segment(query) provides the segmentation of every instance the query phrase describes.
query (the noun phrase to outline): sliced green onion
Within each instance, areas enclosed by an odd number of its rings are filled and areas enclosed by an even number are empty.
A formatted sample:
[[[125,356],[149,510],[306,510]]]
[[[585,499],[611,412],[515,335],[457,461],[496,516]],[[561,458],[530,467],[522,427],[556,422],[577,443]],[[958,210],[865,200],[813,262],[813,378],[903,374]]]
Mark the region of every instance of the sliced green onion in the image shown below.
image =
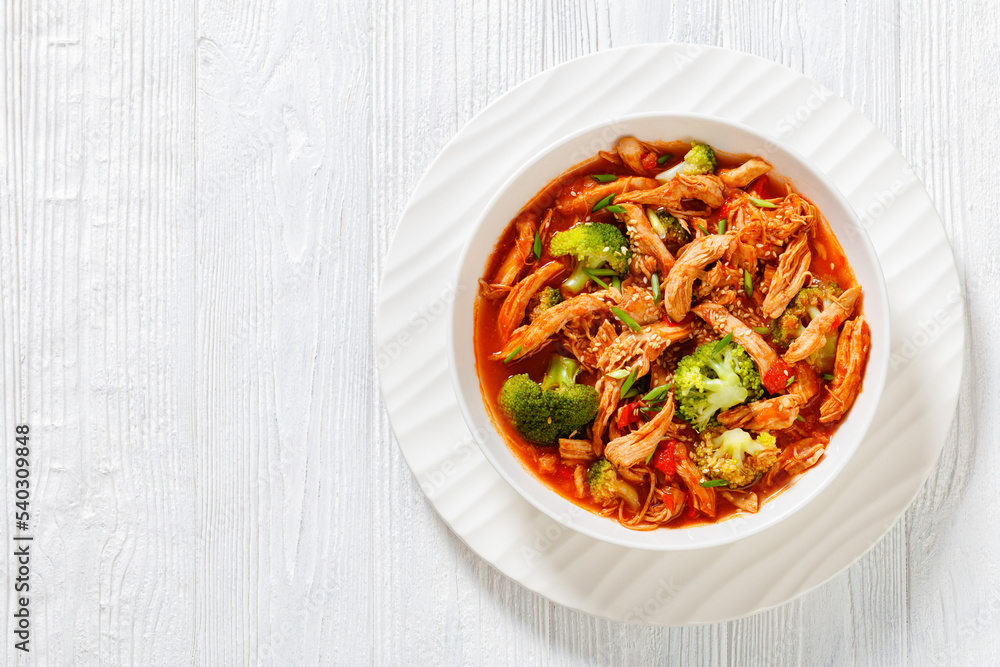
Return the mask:
[[[786,382],[785,388],[789,387],[795,380],[796,376],[792,375],[794,376],[790,376]]]
[[[522,350],[522,346],[519,346],[513,350],[510,354],[506,356],[502,363],[505,365],[515,358]]]
[[[542,252],[542,244],[540,236],[536,231],[535,235],[533,249],[536,260],[540,260]]]
[[[627,394],[632,387],[636,379],[636,368],[632,368],[629,373],[624,382],[621,388],[620,394],[621,398],[625,398]]]
[[[765,335],[770,333],[771,332],[770,328],[766,327],[752,327],[752,330],[761,335]]]
[[[621,309],[614,306],[612,306],[611,311],[620,321],[636,332],[641,331],[641,327],[628,313]]]
[[[612,286],[620,292],[622,291],[621,280],[617,274],[612,277]]]
[[[590,269],[584,268],[583,273],[593,280],[604,289],[608,289],[609,285],[601,279],[594,273]]]
[[[600,276],[615,276],[619,275],[618,272],[608,268],[596,268],[594,269],[588,268],[585,270],[593,275]]]
[[[660,289],[659,278],[658,273],[654,273],[651,275],[652,295],[653,293],[654,304],[659,303],[662,296]]]
[[[796,416],[796,420],[800,422],[804,422],[806,421],[804,417],[800,414]]]
[[[645,459],[645,464],[649,464],[652,458],[655,453],[656,449],[654,447],[654,449],[650,451],[650,452]]]
[[[595,174],[590,176],[596,181],[603,183],[616,181],[618,178],[618,176],[610,174]]]
[[[709,234],[705,226],[703,225],[696,225],[697,229],[698,229],[703,232],[704,236],[708,236]]]
[[[750,197],[748,200],[756,206],[762,208],[777,208],[777,205],[772,203],[772,202],[754,197]]]
[[[727,219],[724,218],[718,221],[718,234],[723,236],[726,232],[728,223]]]
[[[612,203],[616,194],[612,193],[607,196],[596,203],[592,208],[592,212],[598,211],[606,207]]]
[[[639,411],[645,414],[653,413],[662,411],[663,407],[661,406],[648,406],[639,409]]]
[[[719,341],[713,349],[711,356],[713,357],[729,345],[733,338],[733,332],[729,332],[724,338]]]
[[[657,161],[656,160],[657,165],[662,165],[668,161],[673,157],[671,154],[665,154],[659,157],[658,156]]]
[[[714,480],[705,480],[700,482],[700,486],[706,488],[719,487],[728,485],[727,481],[719,479]]]
[[[631,371],[624,369],[620,369],[618,370],[612,371],[605,374],[608,377],[615,379],[622,379],[627,378]]]
[[[640,389],[638,386],[634,386],[621,398],[626,399],[631,398],[636,396],[640,393]]]
[[[662,401],[669,392],[672,385],[660,385],[650,390],[647,394],[642,397],[642,400],[648,403],[652,403]]]
[[[605,210],[614,214],[622,214],[626,212],[623,206],[617,205],[609,205],[605,207]]]
[[[748,297],[752,296],[753,292],[753,286],[752,277],[750,273],[744,269],[743,272],[743,284],[745,293]]]
[[[825,373],[823,375],[822,373],[822,378],[826,381],[832,381],[834,378],[833,374]]]
[[[650,222],[650,224],[655,233],[663,239],[666,235],[666,230],[656,211],[651,208],[647,210],[647,216]]]

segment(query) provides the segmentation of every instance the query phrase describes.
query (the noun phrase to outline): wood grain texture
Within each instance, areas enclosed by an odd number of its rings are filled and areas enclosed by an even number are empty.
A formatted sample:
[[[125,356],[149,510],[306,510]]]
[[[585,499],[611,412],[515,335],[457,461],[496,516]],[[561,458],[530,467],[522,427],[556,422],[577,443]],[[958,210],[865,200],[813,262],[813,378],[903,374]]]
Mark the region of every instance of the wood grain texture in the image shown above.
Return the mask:
[[[954,4],[892,0],[744,3],[727,0],[452,2],[378,0],[369,3],[208,0],[91,0],[80,4],[7,0],[0,15],[4,72],[0,175],[0,337],[3,442],[25,420],[35,437],[33,526],[36,536],[33,659],[37,664],[545,664],[825,665],[994,664],[1000,655],[1000,517],[993,501],[1000,462],[995,446],[1000,355],[987,337],[1000,323],[992,310],[1000,264],[986,202],[1000,189],[1000,172],[979,166],[1000,138],[988,101],[998,62],[995,36],[1000,10],[985,0]],[[607,622],[554,605],[503,577],[461,543],[431,509],[397,451],[379,398],[373,349],[376,288],[396,220],[422,172],[461,126],[504,92],[545,68],[593,51],[649,41],[700,42],[748,51],[802,71],[853,103],[901,149],[937,204],[953,244],[968,303],[967,365],[958,415],[938,469],[907,513],[873,549],[843,574],[791,604],[738,621],[686,629],[655,629]],[[6,596],[5,664],[20,664],[11,643],[11,596]],[[12,462],[5,448],[0,493],[11,496]],[[10,544],[11,519],[0,523],[0,539]],[[16,565],[4,549],[8,579]]]

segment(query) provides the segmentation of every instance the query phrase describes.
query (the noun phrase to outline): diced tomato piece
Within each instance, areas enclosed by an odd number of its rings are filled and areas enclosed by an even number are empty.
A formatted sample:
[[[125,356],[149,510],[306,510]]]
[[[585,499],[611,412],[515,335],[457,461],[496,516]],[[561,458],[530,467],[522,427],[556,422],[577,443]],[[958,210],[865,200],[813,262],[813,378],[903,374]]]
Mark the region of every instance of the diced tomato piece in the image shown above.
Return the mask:
[[[719,219],[728,219],[730,212],[730,201],[726,200],[722,207],[719,210]]]
[[[762,378],[762,383],[769,393],[776,394],[783,390],[786,386],[788,382],[788,378],[792,376],[792,367],[784,361],[779,358],[764,374]]]
[[[677,440],[669,439],[660,443],[655,451],[651,460],[651,465],[668,477],[672,477],[676,472],[676,464],[674,456],[675,448],[677,444]]]
[[[646,153],[640,160],[641,165],[648,171],[652,171],[656,170],[658,166],[657,163],[658,156],[654,153]]]
[[[765,198],[764,195],[768,184],[768,180],[766,176],[760,176],[751,183],[746,189],[747,192],[758,198]]]
[[[618,416],[617,425],[618,429],[621,430],[633,423],[639,421],[641,416],[638,410],[640,403],[639,401],[635,401],[623,407]]]

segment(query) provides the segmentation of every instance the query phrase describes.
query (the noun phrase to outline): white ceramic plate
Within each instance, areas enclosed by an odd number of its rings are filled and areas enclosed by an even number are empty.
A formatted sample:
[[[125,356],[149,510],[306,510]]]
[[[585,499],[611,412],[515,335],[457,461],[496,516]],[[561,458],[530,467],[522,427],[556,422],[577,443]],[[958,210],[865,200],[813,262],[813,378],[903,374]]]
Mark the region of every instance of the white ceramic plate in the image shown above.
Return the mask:
[[[521,168],[499,190],[473,228],[456,276],[457,293],[449,317],[450,351],[449,364],[458,402],[469,425],[483,426],[474,431],[485,436],[476,438],[488,460],[507,482],[536,507],[556,520],[570,512],[578,514],[571,527],[589,536],[623,546],[664,551],[698,549],[730,543],[763,530],[802,508],[842,470],[864,437],[880,401],[889,359],[890,319],[885,286],[876,253],[851,206],[822,174],[771,138],[733,121],[694,114],[646,114],[621,117],[581,131],[547,148]],[[584,151],[613,150],[622,136],[664,141],[701,139],[730,154],[764,156],[774,167],[773,175],[786,180],[817,206],[838,238],[864,292],[864,312],[873,332],[871,352],[862,393],[831,441],[823,460],[761,508],[760,512],[712,524],[675,530],[635,531],[621,526],[617,521],[585,512],[577,513],[577,505],[553,492],[522,465],[493,427],[481,394],[473,346],[473,316],[478,282],[500,235],[522,207],[541,187],[577,162]]]
[[[553,68],[520,85],[485,109],[448,144],[417,186],[402,217],[386,262],[377,315],[378,361],[385,403],[400,449],[429,500],[458,536],[482,557],[516,581],[558,603],[606,618],[659,625],[683,625],[727,620],[779,605],[825,582],[869,549],[906,509],[938,458],[957,402],[963,346],[962,298],[950,249],[934,207],[904,160],[870,122],[819,84],[780,65],[739,52],[689,45],[647,45],[601,52]],[[636,112],[699,112],[735,120],[781,140],[825,173],[855,208],[879,255],[889,292],[892,336],[887,384],[870,432],[841,475],[800,511],[780,523],[736,543],[694,551],[652,552],[607,544],[566,528],[586,512],[570,509],[556,522],[521,498],[486,461],[466,426],[450,383],[446,350],[447,310],[458,289],[452,278],[470,227],[503,182],[544,147],[591,124]]]

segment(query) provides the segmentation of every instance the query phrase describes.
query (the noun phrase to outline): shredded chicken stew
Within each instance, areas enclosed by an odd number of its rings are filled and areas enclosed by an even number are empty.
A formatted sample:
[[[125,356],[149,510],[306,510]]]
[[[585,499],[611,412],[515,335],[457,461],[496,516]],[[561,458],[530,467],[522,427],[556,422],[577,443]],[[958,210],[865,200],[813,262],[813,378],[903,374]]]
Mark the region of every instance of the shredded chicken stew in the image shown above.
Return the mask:
[[[861,392],[871,335],[862,310],[863,294],[839,244],[820,212],[758,157],[731,157],[703,143],[660,142],[624,137],[614,151],[604,151],[566,171],[539,191],[510,223],[498,241],[482,276],[475,314],[475,351],[484,400],[515,457],[549,488],[582,507],[639,531],[717,522],[739,512],[753,513],[797,477],[821,461],[831,438]]]

